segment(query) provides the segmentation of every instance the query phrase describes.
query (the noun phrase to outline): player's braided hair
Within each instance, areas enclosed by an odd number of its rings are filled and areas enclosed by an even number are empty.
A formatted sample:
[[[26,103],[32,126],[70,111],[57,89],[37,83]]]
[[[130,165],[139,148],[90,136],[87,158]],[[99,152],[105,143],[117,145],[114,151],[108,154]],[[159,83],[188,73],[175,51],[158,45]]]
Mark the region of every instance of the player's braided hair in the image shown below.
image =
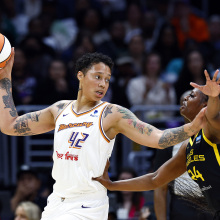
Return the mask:
[[[215,211],[210,207],[209,206],[207,201],[203,195],[202,192],[199,187],[195,187],[195,185],[190,183],[191,182],[186,183],[186,180],[184,183],[184,187],[183,184],[180,180],[176,179],[175,180],[175,181],[170,182],[168,185],[171,190],[171,191],[174,195],[174,185],[175,183],[175,188],[179,193],[182,196],[178,197],[188,202],[196,209],[202,212],[207,213],[214,215]]]
[[[108,66],[110,69],[111,71],[113,67],[113,62],[111,58],[104,54],[95,52],[96,53],[87,53],[85,54],[76,61],[75,67],[75,71],[76,75],[79,71],[81,71],[85,74],[90,69],[92,65],[97,64],[101,62]]]

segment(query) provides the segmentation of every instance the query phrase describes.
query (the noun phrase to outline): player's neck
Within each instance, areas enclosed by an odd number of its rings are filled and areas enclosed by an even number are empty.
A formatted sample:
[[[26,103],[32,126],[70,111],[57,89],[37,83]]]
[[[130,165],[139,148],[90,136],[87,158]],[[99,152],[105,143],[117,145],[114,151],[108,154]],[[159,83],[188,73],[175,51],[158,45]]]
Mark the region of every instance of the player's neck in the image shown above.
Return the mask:
[[[91,109],[97,105],[101,103],[101,101],[92,101],[82,98],[77,98],[77,100],[75,101],[73,109],[78,113],[79,113],[90,110]]]

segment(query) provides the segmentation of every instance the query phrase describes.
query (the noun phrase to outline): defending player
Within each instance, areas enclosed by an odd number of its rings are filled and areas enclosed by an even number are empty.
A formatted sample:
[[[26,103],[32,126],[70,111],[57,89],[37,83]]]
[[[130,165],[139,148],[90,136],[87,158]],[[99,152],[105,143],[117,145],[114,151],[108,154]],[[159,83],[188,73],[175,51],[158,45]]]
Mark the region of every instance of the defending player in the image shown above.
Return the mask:
[[[201,208],[215,213],[215,219],[220,219],[220,193],[219,189],[220,181],[220,115],[220,103],[219,99],[220,89],[220,79],[217,80],[217,75],[219,71],[217,70],[214,75],[213,79],[211,81],[207,71],[205,71],[206,81],[206,86],[200,86],[194,83],[190,83],[195,88],[190,95],[186,97],[180,109],[180,114],[191,121],[192,121],[198,112],[205,106],[207,106],[206,114],[207,122],[199,132],[188,140],[183,143],[177,154],[165,163],[156,171],[133,179],[121,181],[111,182],[109,179],[107,171],[109,164],[108,162],[105,170],[104,175],[98,178],[94,178],[103,184],[108,190],[131,191],[141,191],[152,190],[170,182],[187,171],[190,176],[199,186],[206,200],[208,207],[204,206]],[[187,193],[187,197],[191,196],[191,201],[196,201],[196,203],[201,205],[201,196],[199,203],[196,197],[197,193],[193,192],[193,187],[190,189],[191,193]],[[178,190],[182,189],[184,194],[189,190],[183,190],[185,186],[181,189],[181,185]]]

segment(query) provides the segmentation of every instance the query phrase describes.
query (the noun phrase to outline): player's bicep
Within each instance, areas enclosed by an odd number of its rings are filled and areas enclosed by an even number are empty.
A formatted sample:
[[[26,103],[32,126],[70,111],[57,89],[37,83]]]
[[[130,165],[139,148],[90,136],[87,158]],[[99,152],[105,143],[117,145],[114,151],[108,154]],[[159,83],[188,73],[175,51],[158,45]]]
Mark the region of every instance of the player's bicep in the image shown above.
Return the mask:
[[[159,140],[159,134],[162,132],[153,126],[140,120],[129,110],[120,106],[116,106],[117,115],[118,119],[117,126],[118,131],[128,137],[132,140],[140,144],[147,146],[153,147],[157,147],[157,144]]]

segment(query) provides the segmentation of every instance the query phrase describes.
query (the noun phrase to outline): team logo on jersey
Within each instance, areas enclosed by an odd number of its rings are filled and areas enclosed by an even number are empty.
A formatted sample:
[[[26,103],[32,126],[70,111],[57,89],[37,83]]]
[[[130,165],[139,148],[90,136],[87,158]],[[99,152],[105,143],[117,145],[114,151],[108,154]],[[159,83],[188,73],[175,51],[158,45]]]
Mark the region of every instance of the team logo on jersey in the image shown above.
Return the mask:
[[[88,128],[93,125],[93,122],[84,122],[82,123],[70,123],[66,125],[67,124],[60,124],[59,127],[58,132],[65,129],[76,127],[81,127],[86,126],[84,127]]]
[[[98,113],[97,115],[98,111],[99,110],[95,110],[92,114],[89,115],[92,117],[98,117]]]
[[[201,136],[200,134],[197,138],[196,136],[196,144],[200,143],[201,141]]]

